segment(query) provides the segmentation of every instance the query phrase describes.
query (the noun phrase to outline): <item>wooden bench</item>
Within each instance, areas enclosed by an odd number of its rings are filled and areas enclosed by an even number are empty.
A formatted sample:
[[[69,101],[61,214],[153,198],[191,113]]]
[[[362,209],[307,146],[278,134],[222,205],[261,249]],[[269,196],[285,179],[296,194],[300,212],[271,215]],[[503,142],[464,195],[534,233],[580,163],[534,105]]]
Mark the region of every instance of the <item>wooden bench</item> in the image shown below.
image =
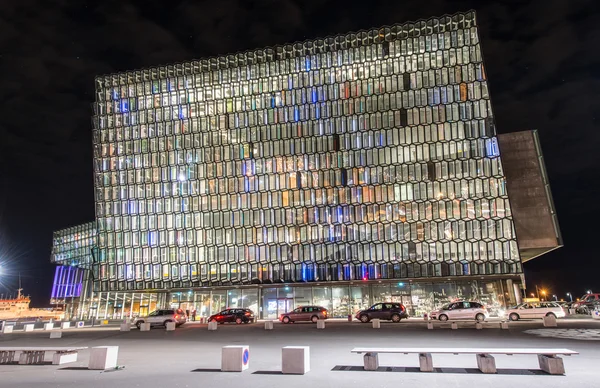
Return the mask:
[[[492,354],[517,355],[537,355],[540,369],[550,374],[559,374],[561,375],[565,373],[563,361],[558,355],[563,355],[567,356],[579,354],[579,353],[568,349],[526,348],[354,348],[350,352],[360,354],[364,354],[364,370],[377,370],[379,366],[378,357],[378,353],[419,354],[420,371],[425,372],[433,372],[432,354],[451,354],[455,355],[464,354],[476,354],[478,368],[484,373],[496,373],[496,369],[495,360]]]
[[[22,365],[29,364],[43,364],[46,351],[47,352],[54,352],[52,364],[57,365],[77,361],[77,354],[79,350],[87,349],[87,347],[0,347],[0,364],[6,364],[14,362],[15,354],[20,351],[19,361],[17,362]]]

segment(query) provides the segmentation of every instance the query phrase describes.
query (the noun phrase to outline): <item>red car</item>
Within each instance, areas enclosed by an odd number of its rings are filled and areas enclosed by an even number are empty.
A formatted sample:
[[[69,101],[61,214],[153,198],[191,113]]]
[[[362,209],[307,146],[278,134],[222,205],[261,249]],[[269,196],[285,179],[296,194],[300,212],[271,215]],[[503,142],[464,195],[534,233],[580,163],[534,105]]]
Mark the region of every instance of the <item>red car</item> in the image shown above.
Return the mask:
[[[209,317],[208,322],[217,322],[221,324],[228,322],[232,323],[235,322],[236,324],[249,323],[254,321],[254,314],[252,310],[243,308],[230,308],[222,311]]]

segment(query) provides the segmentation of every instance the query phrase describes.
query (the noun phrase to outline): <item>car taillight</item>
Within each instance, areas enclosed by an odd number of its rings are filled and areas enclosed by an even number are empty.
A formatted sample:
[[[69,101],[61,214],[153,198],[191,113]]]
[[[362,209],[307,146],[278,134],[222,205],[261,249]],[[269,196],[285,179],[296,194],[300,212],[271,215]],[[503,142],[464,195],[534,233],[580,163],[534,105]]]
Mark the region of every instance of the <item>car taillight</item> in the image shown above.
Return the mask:
[[[245,316],[249,316],[252,314],[250,312],[246,312],[245,315]]]
[[[177,319],[180,317],[177,315],[175,315],[174,318]]]

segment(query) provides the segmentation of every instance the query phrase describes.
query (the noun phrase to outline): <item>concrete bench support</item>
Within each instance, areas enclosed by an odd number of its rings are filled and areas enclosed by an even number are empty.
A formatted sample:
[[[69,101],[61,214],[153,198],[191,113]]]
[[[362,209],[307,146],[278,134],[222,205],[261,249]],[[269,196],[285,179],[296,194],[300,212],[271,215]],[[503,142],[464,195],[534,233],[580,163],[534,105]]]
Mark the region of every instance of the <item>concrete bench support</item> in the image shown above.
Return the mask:
[[[420,353],[419,356],[419,361],[420,371],[423,372],[433,372],[433,365],[431,353]]]
[[[69,329],[70,327],[70,322],[61,322],[61,324],[60,328],[63,329]]]
[[[147,322],[140,324],[140,331],[150,331],[151,329],[151,324]]]
[[[543,318],[543,326],[546,327],[557,327],[557,323],[556,318],[554,315],[548,315]]]
[[[50,336],[49,338],[54,339],[62,338],[62,332],[60,331],[51,331]]]
[[[24,332],[30,332],[34,330],[34,324],[25,324],[24,327]]]
[[[372,322],[372,327],[375,329],[380,329],[380,319],[373,319]]]
[[[325,329],[325,321],[323,320],[317,320],[317,329]]]
[[[47,331],[52,330],[54,327],[54,323],[45,323],[44,326],[44,330]]]
[[[482,323],[478,323],[480,322],[476,323],[475,327],[478,331],[479,330],[483,329],[483,327]]]
[[[120,324],[120,331],[123,332],[127,332],[131,330],[131,325],[128,323],[125,322]],[[141,330],[141,327],[140,328]]]
[[[217,329],[217,325],[218,325],[216,321],[213,321],[208,323],[208,330],[211,331],[216,331]]]
[[[8,334],[13,332],[13,327],[12,325],[8,326],[10,325],[4,325],[2,332],[4,334]]]
[[[544,371],[549,374],[556,375],[561,375],[565,374],[564,364],[562,358],[556,356],[544,355],[538,355],[538,358],[540,369]]]
[[[25,351],[20,354],[18,365],[38,364],[43,364],[44,360],[45,351]]]
[[[488,374],[493,374],[497,373],[495,361],[494,357],[488,354],[477,354],[476,356],[478,368],[479,368],[481,372]]]
[[[165,330],[168,331],[175,331],[176,327],[176,323],[174,322],[168,322],[166,325]]]
[[[367,352],[369,353],[365,353],[363,358],[364,360],[364,369],[369,371],[373,371],[377,370],[379,366],[378,357],[378,353],[373,353]]]
[[[310,348],[307,346],[287,346],[282,348],[282,374],[304,374],[310,371]]]
[[[452,322],[451,325],[451,329],[454,330],[458,329],[458,326],[456,322]]]
[[[273,321],[272,321],[269,320],[265,322],[265,324],[264,329],[267,330],[273,330]]]
[[[432,330],[434,329],[433,322],[428,322],[427,324],[427,328],[428,330]]]
[[[76,351],[72,352],[56,352],[53,356],[52,364],[55,365],[59,365],[67,363],[76,362],[78,353],[79,352]]]
[[[88,369],[95,370],[104,370],[117,367],[118,349],[120,348],[117,346],[101,346],[99,347],[93,347],[91,350],[89,362]]]
[[[228,372],[241,372],[249,367],[249,345],[239,345],[237,346],[224,346],[222,349],[222,356],[221,371]]]
[[[15,351],[0,351],[0,364],[4,364],[11,363],[14,361]]]

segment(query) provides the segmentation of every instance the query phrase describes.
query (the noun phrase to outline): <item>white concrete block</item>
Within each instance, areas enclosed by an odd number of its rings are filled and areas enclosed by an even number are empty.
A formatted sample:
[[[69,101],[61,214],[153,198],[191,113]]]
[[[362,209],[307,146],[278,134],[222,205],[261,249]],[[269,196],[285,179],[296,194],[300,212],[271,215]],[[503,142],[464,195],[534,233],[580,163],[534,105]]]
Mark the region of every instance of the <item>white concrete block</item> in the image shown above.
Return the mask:
[[[373,319],[372,322],[372,327],[375,329],[379,329],[380,327],[380,319]]]
[[[215,321],[208,323],[208,330],[211,331],[216,331],[218,326],[218,323]]]
[[[310,347],[306,346],[287,346],[282,348],[282,374],[304,374],[310,371]]]
[[[500,328],[504,330],[508,330],[509,329],[509,325],[508,322],[505,321],[500,323]]]
[[[497,373],[495,361],[494,357],[488,354],[478,354],[476,355],[477,361],[477,365],[481,372],[488,374],[493,374]]]
[[[420,371],[423,372],[433,372],[433,366],[431,353],[420,353],[419,355],[419,359]]]
[[[168,322],[166,325],[165,330],[168,331],[175,331],[176,327],[176,323],[174,322]]]
[[[70,328],[70,322],[61,322],[61,324],[60,328],[62,329],[66,329]]]
[[[265,321],[265,325],[264,329],[267,330],[273,330],[273,321],[269,320],[267,321]]]
[[[131,325],[128,323],[121,323],[120,326],[120,331],[123,332],[127,332],[131,330]],[[140,328],[141,330],[141,327]]]
[[[51,331],[50,336],[51,339],[55,339],[62,338],[62,332],[60,331]]]
[[[147,322],[140,324],[140,331],[150,331],[151,329],[151,324]]]
[[[452,322],[451,325],[451,329],[454,330],[458,329],[458,326],[456,322]]]
[[[432,330],[434,329],[433,322],[428,322],[427,324],[427,328],[428,330]]]
[[[550,316],[545,316],[543,319],[543,326],[546,327],[557,327],[557,321],[555,316],[553,315],[548,315]]]
[[[76,325],[76,328],[83,328],[85,325],[84,321],[78,321]]]
[[[317,329],[325,329],[325,320],[317,320]]]
[[[54,323],[45,323],[44,326],[44,330],[47,331],[52,330],[54,327]]]
[[[478,323],[480,322],[476,323],[475,327],[478,331],[479,330],[483,329],[483,327],[482,323]]]
[[[554,356],[538,355],[538,359],[540,368],[547,373],[555,375],[561,375],[565,374],[564,364],[562,358]]]
[[[104,370],[114,368],[117,366],[118,351],[119,347],[117,346],[100,346],[91,348],[90,358],[88,366],[88,369],[97,370]]]
[[[4,325],[2,332],[4,334],[8,334],[13,332],[13,326],[11,325]]]
[[[249,345],[238,345],[236,346],[224,346],[222,349],[222,358],[221,371],[228,372],[240,372],[249,368]]]
[[[67,363],[76,362],[78,353],[76,352],[71,352],[67,353],[55,353],[53,356],[52,364],[55,365],[59,365]]]
[[[26,332],[30,332],[34,330],[34,324],[26,324],[25,323],[23,331],[24,330]]]
[[[373,371],[377,370],[379,368],[378,357],[378,353],[365,353],[364,358],[363,356],[364,362],[364,370]]]

